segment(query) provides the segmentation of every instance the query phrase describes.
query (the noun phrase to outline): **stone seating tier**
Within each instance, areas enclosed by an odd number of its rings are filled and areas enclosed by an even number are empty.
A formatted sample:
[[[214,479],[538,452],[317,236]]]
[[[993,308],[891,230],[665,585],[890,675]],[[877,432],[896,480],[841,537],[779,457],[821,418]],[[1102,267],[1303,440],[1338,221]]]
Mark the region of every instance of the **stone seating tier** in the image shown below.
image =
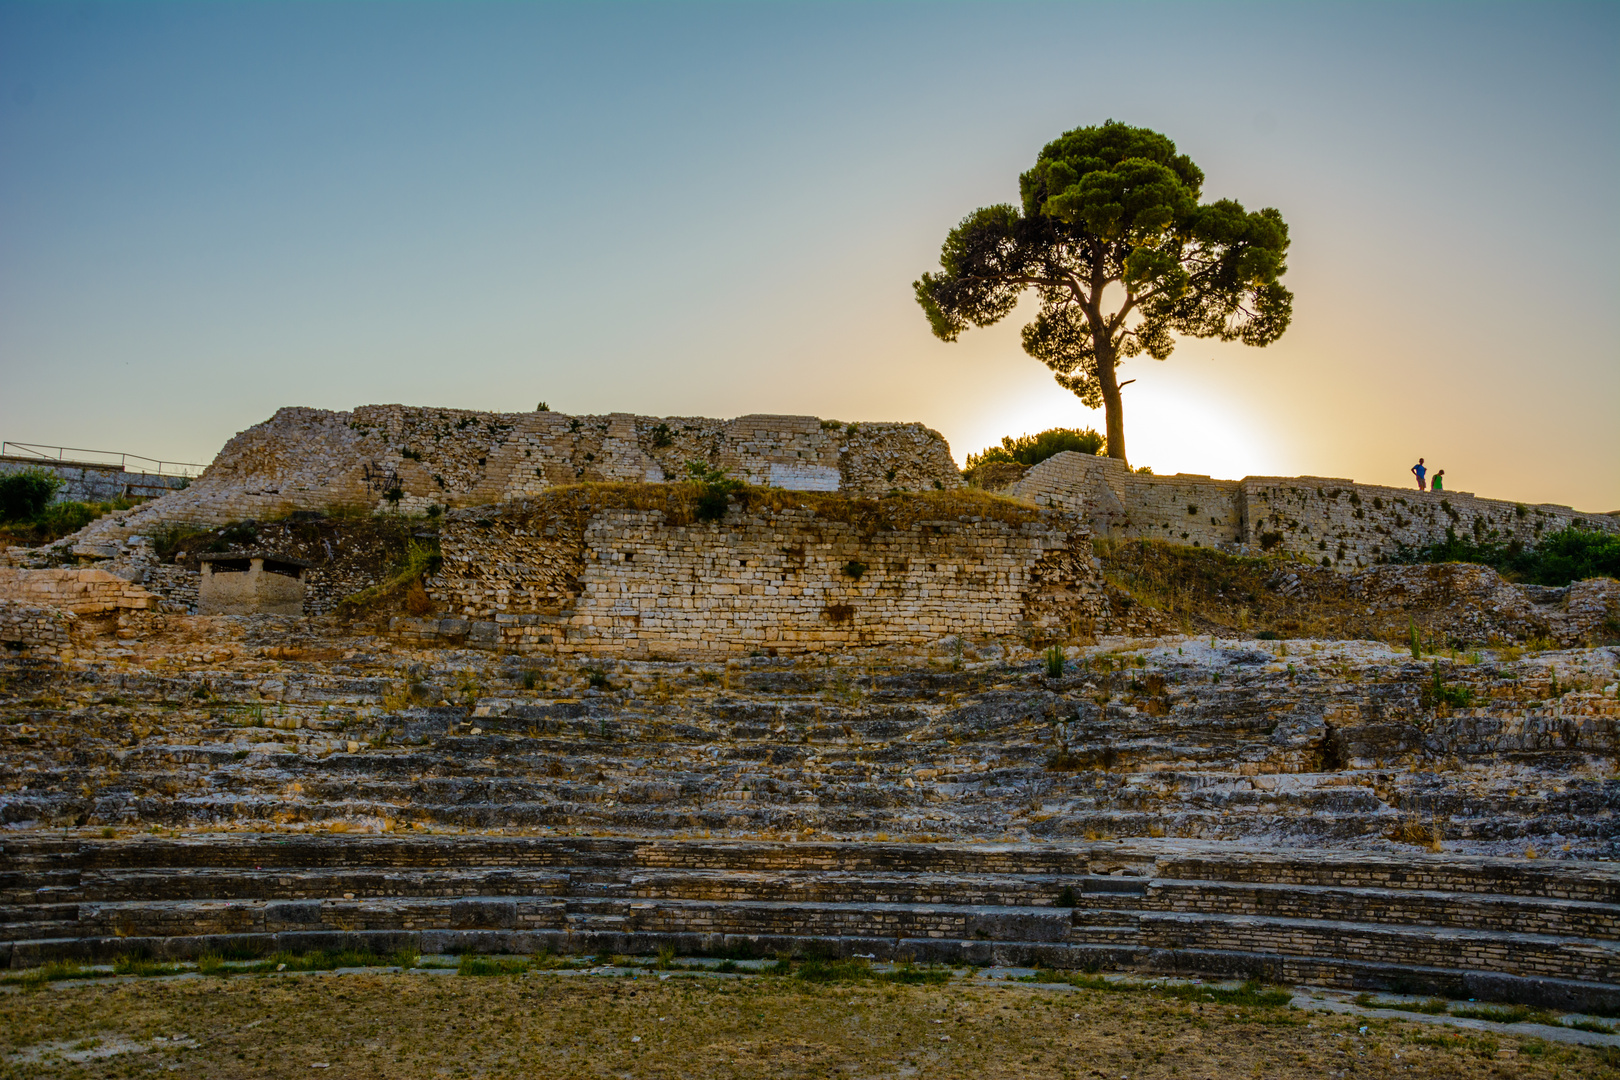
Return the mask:
[[[1522,861],[1433,855],[1388,856],[1316,851],[1277,853],[1168,840],[1074,844],[783,843],[568,837],[268,835],[102,841],[40,835],[6,840],[0,851],[0,957],[16,969],[62,958],[102,962],[134,952],[162,958],[331,947],[584,954],[649,952],[668,944],[687,954],[730,955],[815,950],[931,962],[1023,964],[1230,976],[1521,1001],[1556,1008],[1620,1008],[1620,869],[1604,864],[1525,865]]]

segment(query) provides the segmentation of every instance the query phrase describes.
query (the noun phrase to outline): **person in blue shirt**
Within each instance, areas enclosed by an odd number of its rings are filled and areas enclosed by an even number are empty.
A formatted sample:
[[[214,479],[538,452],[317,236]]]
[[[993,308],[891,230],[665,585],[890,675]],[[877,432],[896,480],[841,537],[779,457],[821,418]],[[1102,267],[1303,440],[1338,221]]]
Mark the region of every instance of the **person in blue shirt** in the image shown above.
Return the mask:
[[[1426,483],[1425,479],[1427,471],[1424,463],[1424,459],[1420,457],[1417,464],[1412,467],[1411,471],[1416,478],[1419,491],[1426,489]]]

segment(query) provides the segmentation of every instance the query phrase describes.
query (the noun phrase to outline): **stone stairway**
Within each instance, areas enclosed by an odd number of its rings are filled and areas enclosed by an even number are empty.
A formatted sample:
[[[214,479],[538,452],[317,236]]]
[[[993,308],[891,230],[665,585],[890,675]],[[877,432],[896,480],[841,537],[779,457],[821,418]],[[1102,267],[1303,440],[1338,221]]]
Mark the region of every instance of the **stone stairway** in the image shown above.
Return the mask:
[[[928,962],[1029,965],[1232,977],[1513,1001],[1586,1011],[1620,1009],[1620,868],[1609,864],[1311,850],[1281,852],[1180,840],[1046,844],[785,843],[635,838],[253,834],[108,840],[42,835],[7,838],[0,848],[0,958],[16,969],[58,959],[105,962],[126,954],[189,959],[210,952],[244,955],[337,946],[390,950],[646,954],[666,944],[691,955],[856,954]]]

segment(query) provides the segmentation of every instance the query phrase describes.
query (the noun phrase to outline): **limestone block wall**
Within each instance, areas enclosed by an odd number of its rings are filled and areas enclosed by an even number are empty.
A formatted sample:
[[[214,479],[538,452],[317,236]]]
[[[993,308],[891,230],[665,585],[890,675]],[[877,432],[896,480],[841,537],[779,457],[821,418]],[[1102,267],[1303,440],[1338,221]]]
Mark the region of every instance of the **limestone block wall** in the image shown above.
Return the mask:
[[[65,658],[71,654],[74,615],[58,608],[34,605],[0,597],[0,650],[29,657],[46,657]]]
[[[121,540],[174,523],[209,525],[278,518],[296,510],[331,510],[342,506],[419,511],[431,505],[463,507],[535,495],[557,485],[587,481],[653,482],[685,479],[687,461],[699,460],[755,485],[864,494],[957,488],[961,482],[944,438],[919,424],[843,424],[809,417],[754,415],[727,421],[695,417],[571,416],[553,412],[503,413],[382,405],[337,412],[298,407],[283,408],[270,420],[234,437],[192,485],[128,513],[100,519],[71,539],[79,554],[113,556]]]
[[[1239,542],[1258,550],[1280,550],[1345,570],[1384,562],[1403,545],[1412,549],[1444,540],[1448,529],[1467,539],[1497,543],[1516,541],[1533,548],[1544,534],[1576,525],[1612,533],[1620,532],[1620,518],[1606,514],[1583,514],[1565,506],[1524,504],[1479,498],[1467,492],[1420,492],[1413,489],[1356,484],[1345,479],[1250,477],[1240,481],[1244,528]]]
[[[101,614],[123,610],[156,610],[159,605],[159,598],[140,586],[105,571],[94,569],[23,569],[0,567],[0,599],[31,606],[44,607],[81,615]]]
[[[1079,514],[1095,534],[1114,537],[1149,538],[1214,547],[1233,544],[1242,531],[1239,482],[1188,474],[1161,476],[1134,473],[1116,459],[1064,451],[1031,469],[1007,491],[1011,495]]]
[[[1085,633],[1107,611],[1101,582],[1089,549],[1089,536],[1064,514],[1030,512],[1019,521],[973,516],[920,518],[887,530],[817,513],[814,507],[733,511],[721,522],[676,522],[662,509],[611,507],[574,517],[521,504],[451,513],[442,531],[443,570],[429,582],[428,595],[454,613],[435,632],[468,635],[476,642],[514,650],[611,655],[667,656],[773,650],[796,652],[927,642],[946,635],[1048,637]]]
[[[1079,515],[1095,535],[1125,538],[1149,538],[1232,550],[1289,554],[1347,572],[1387,561],[1403,547],[1417,548],[1444,540],[1448,528],[1474,541],[1504,543],[1516,540],[1531,548],[1546,534],[1572,525],[1620,533],[1620,517],[1610,514],[1583,514],[1565,506],[1524,504],[1479,498],[1467,492],[1428,492],[1355,483],[1349,480],[1312,477],[1251,477],[1232,482],[1191,474],[1156,476],[1134,473],[1117,460],[1064,452],[1034,467],[1006,493]]]

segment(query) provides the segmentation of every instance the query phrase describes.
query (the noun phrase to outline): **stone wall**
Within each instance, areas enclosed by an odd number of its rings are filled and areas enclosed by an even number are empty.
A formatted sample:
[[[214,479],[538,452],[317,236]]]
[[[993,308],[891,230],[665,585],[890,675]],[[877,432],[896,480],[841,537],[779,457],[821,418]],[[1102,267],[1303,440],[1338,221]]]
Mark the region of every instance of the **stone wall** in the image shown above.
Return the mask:
[[[74,501],[105,502],[120,498],[155,498],[186,487],[190,480],[181,476],[134,472],[117,465],[51,460],[6,455],[0,457],[0,476],[37,468],[52,472],[65,482],[56,494],[55,501]]]
[[[0,566],[0,599],[32,606],[46,607],[81,615],[101,614],[123,610],[155,610],[159,605],[159,598],[140,586],[105,571],[94,569],[18,569]]]
[[[1403,547],[1419,548],[1445,539],[1448,528],[1472,540],[1505,543],[1516,540],[1532,548],[1542,535],[1574,525],[1620,534],[1620,518],[1612,514],[1582,514],[1566,506],[1521,504],[1480,498],[1466,492],[1427,492],[1354,483],[1349,480],[1312,477],[1249,477],[1236,482],[1189,474],[1158,476],[1134,473],[1118,460],[1066,452],[1039,464],[1006,490],[1010,495],[1080,515],[1095,535],[1125,538],[1150,538],[1251,553],[1281,552],[1346,571],[1386,562]]]
[[[1411,489],[1356,484],[1338,479],[1251,477],[1243,479],[1240,497],[1244,524],[1241,542],[1254,550],[1278,549],[1328,565],[1347,569],[1386,561],[1402,547],[1417,548],[1444,540],[1449,528],[1465,539],[1502,543],[1516,541],[1533,548],[1543,535],[1572,525],[1620,534],[1620,517],[1610,514],[1584,514],[1556,504],[1530,505],[1478,498],[1467,492],[1421,492]]]
[[[55,608],[22,603],[12,599],[0,598],[0,649],[27,657],[52,657],[63,659],[71,655],[74,614]]]
[[[1028,511],[1006,503],[999,519],[968,500],[954,508],[945,498],[873,501],[863,506],[837,498],[797,505],[733,509],[722,522],[691,521],[674,508],[624,506],[587,509],[539,500],[450,513],[440,535],[444,570],[429,581],[429,596],[454,614],[444,620],[400,620],[397,629],[408,634],[466,636],[473,643],[517,650],[653,656],[760,651],[807,652],[856,646],[920,643],[950,635],[1056,637],[1087,633],[1107,606],[1086,533],[1065,515]]]
[[[203,562],[198,590],[197,613],[203,615],[273,614],[298,617],[304,614],[305,587],[302,578],[303,568],[265,557],[253,556],[239,559],[212,558]]]
[[[203,525],[278,518],[296,510],[331,510],[342,507],[420,512],[432,505],[462,507],[532,496],[557,485],[588,481],[655,482],[685,478],[687,461],[699,460],[755,485],[876,495],[895,489],[932,490],[957,488],[961,482],[943,437],[919,424],[843,424],[811,417],[755,415],[728,421],[693,417],[651,418],[626,414],[574,417],[552,412],[500,413],[384,405],[339,412],[290,407],[232,439],[200,478],[188,487],[129,513],[103,518],[72,538],[79,554],[112,556],[123,539],[176,522]]]

